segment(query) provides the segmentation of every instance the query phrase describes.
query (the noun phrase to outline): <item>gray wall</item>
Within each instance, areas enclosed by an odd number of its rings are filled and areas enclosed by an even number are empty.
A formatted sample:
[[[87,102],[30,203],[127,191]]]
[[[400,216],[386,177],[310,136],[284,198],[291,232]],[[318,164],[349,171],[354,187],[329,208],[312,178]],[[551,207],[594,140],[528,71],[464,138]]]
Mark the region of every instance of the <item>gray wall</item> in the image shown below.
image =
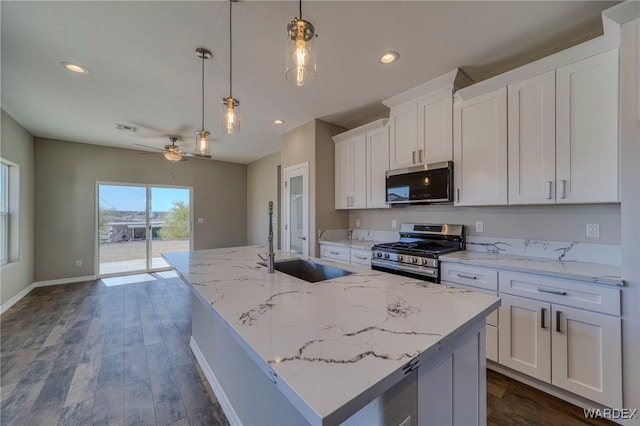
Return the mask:
[[[355,210],[350,212],[349,227],[355,229],[356,219],[360,219],[360,229],[392,230],[391,221],[396,218],[399,227],[402,222],[413,223],[452,223],[466,225],[465,232],[469,235],[492,237],[570,241],[603,244],[620,244],[620,204],[604,204],[600,205],[511,206],[497,207],[457,207],[446,205],[417,206],[369,210]],[[600,223],[600,238],[586,238],[586,223]],[[475,221],[484,221],[484,232],[478,234],[475,230]]]
[[[281,153],[282,169],[304,162],[309,162],[309,196],[310,200],[309,209],[309,256],[315,256],[318,251],[316,229],[345,228],[348,222],[348,212],[335,210],[334,180],[335,176],[334,145],[331,136],[346,131],[344,128],[318,120],[314,120],[284,134],[282,138],[282,149]]]
[[[35,139],[35,186],[36,190],[35,239],[35,260],[34,280],[42,281],[95,275],[95,233],[96,224],[95,199],[96,181],[185,186],[193,187],[194,218],[204,218],[204,224],[194,223],[194,250],[246,245],[246,213],[247,209],[246,184],[246,165],[194,159],[184,162],[169,162],[160,155],[141,155],[138,151],[46,139]],[[75,259],[81,259],[83,264],[80,269],[75,266]]]
[[[0,305],[4,304],[31,285],[33,281],[34,265],[34,139],[25,129],[3,110],[1,110],[1,121],[0,156],[19,166],[19,188],[18,231],[17,239],[18,251],[16,260],[1,267],[0,272]]]
[[[274,247],[278,247],[279,235],[278,231],[279,205],[279,200],[278,195],[280,183],[279,184],[278,167],[281,163],[280,152],[275,153],[247,165],[247,244],[252,245],[262,245],[266,247],[268,243],[267,239],[268,233],[268,221],[267,210],[269,201],[274,201],[274,215],[273,219],[274,239]]]

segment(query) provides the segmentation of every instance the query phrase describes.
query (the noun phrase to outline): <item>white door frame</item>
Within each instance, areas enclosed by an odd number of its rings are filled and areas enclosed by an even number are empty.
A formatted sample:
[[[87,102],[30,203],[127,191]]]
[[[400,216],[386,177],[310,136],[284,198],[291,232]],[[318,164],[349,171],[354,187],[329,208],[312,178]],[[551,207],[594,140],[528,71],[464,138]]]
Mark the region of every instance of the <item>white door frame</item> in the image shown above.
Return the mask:
[[[282,210],[283,214],[282,247],[284,252],[290,252],[291,248],[290,239],[291,228],[290,223],[290,186],[288,183],[292,177],[302,176],[303,180],[303,192],[304,196],[303,207],[303,244],[302,242],[303,251],[302,255],[309,256],[309,246],[310,242],[309,233],[309,190],[308,173],[309,163],[305,162],[290,167],[284,168],[282,175],[283,176],[282,183]]]

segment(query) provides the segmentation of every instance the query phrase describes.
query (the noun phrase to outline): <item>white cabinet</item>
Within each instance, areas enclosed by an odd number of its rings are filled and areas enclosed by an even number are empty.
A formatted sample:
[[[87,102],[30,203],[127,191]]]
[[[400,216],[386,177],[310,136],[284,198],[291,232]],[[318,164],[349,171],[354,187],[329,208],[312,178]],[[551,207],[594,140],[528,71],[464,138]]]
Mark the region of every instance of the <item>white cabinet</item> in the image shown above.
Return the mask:
[[[528,274],[500,271],[499,276],[499,287],[502,303],[499,309],[499,363],[508,367],[610,407],[620,407],[622,403],[621,342],[620,295],[617,289],[586,285],[569,280],[551,278]]]
[[[618,50],[614,49],[557,69],[556,74],[556,122],[557,180],[557,203],[598,202],[615,202],[619,200],[618,189],[619,152],[618,143]]]
[[[508,86],[508,153],[509,157],[508,198],[509,204],[529,204],[611,202],[618,201],[618,189],[617,80],[617,50],[611,50]]]
[[[366,208],[383,208],[388,207],[386,200],[386,172],[389,168],[389,126],[384,126],[380,128],[366,133]]]
[[[366,135],[363,134],[337,143],[335,147],[336,181],[336,208],[362,208],[366,206]]]
[[[456,69],[448,73],[420,85],[383,102],[390,110],[390,137],[389,168],[393,170],[415,166],[453,160],[452,130],[453,116],[452,107],[454,90],[472,83],[465,74]]]
[[[508,204],[546,204],[555,203],[556,170],[555,113],[555,71],[551,71],[508,86]]]
[[[496,90],[454,103],[454,167],[455,205],[465,206],[476,205],[507,205],[507,105],[506,86]]]
[[[385,173],[388,169],[388,156],[389,142],[387,120],[379,120],[333,137],[335,144],[335,209],[357,209],[386,207],[385,186]]]
[[[334,243],[324,243],[320,242],[320,258],[327,259],[347,264],[353,264],[366,267],[371,267],[371,256],[372,252],[371,249],[352,247],[346,244]]]
[[[493,269],[479,267],[446,262],[441,262],[441,284],[449,286],[477,292],[494,296],[498,296],[498,271]],[[498,311],[496,310],[486,317],[486,358],[495,362],[499,361],[498,341],[499,343],[498,328],[499,322]]]
[[[363,248],[362,249],[351,247],[350,250],[350,264],[356,264],[368,267],[372,266],[371,265],[371,257],[372,253],[371,249],[367,249]]]

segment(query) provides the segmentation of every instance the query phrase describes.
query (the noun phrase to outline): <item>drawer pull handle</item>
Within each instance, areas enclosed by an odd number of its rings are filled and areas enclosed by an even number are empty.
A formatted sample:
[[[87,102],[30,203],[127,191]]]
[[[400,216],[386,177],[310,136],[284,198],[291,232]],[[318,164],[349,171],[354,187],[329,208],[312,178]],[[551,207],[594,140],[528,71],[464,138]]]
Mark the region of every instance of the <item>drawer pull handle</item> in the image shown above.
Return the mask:
[[[561,316],[562,312],[558,310],[557,312],[556,310],[556,330],[557,332],[561,332],[561,328],[560,324],[561,320]]]
[[[330,250],[330,254],[337,255],[341,254],[339,252],[331,251]]]
[[[367,257],[365,256],[354,255],[357,259],[366,260],[367,260]]]
[[[546,308],[541,308],[541,327],[542,329],[546,329],[545,322],[546,312]]]
[[[537,290],[538,292],[547,293],[551,294],[564,296],[566,295],[566,291],[556,290],[542,288],[538,287]]]
[[[461,273],[457,273],[457,276],[461,278],[463,278],[475,280],[477,279],[477,276],[468,274]]]

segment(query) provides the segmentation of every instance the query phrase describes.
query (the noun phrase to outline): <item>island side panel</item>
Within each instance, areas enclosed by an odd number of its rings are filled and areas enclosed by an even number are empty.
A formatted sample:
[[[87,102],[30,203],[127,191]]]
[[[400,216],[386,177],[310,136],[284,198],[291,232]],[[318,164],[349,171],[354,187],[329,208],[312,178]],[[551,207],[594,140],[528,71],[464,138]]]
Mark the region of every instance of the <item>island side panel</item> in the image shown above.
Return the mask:
[[[484,320],[477,323],[469,330],[448,344],[446,349],[442,353],[418,368],[418,426],[445,425],[486,425],[486,370],[485,329]]]
[[[192,293],[192,337],[207,365],[203,365],[202,359],[197,359],[205,371],[209,370],[215,377],[209,380],[216,393],[231,424],[255,425],[264,423],[286,425],[306,425],[310,424],[279,390],[276,386],[236,342],[217,318],[213,315],[212,308],[204,303],[200,298]]]

